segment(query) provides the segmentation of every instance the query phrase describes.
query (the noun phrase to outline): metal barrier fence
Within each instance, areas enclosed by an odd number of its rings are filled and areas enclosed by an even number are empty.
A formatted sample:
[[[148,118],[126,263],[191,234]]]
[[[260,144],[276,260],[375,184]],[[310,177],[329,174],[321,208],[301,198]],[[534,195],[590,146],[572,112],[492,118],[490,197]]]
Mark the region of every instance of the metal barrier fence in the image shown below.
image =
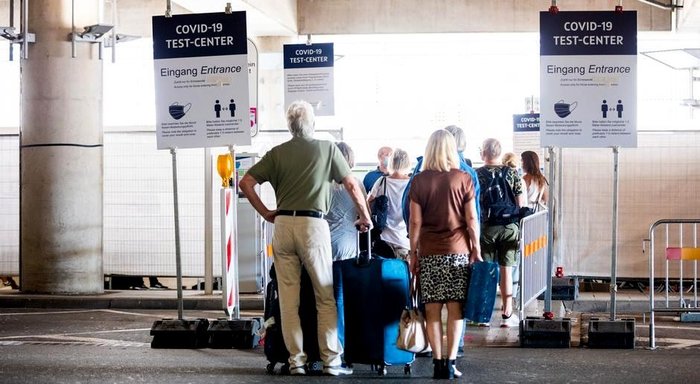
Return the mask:
[[[524,315],[524,308],[531,302],[544,292],[547,288],[548,227],[549,215],[549,211],[540,211],[521,220],[520,231],[519,285],[520,289],[519,313],[521,320]]]
[[[172,201],[171,161],[169,151],[157,151],[154,131],[133,131],[129,132],[104,132],[104,174],[103,267],[105,275],[175,276],[174,227]],[[204,151],[200,149],[179,150],[178,172],[180,205],[180,225],[182,244],[182,267],[184,276],[204,277],[204,195],[206,187],[204,180]],[[0,135],[0,275],[19,275],[19,140],[16,134]],[[213,220],[213,255],[219,255],[219,220]],[[215,276],[221,275],[220,257],[214,257],[213,269]],[[218,199],[214,199],[213,212],[218,212]]]
[[[677,313],[700,312],[698,305],[698,273],[697,264],[700,259],[700,249],[698,245],[698,226],[700,219],[665,219],[657,221],[650,226],[648,239],[643,240],[643,250],[646,242],[650,242],[649,263],[649,291],[650,321],[649,344],[651,349],[655,349],[655,323],[654,316],[656,312],[671,313]],[[655,270],[659,263],[663,264],[665,275],[664,280],[665,302],[663,307],[657,309],[655,301]],[[687,303],[684,296],[684,266],[692,261],[692,287],[693,295],[692,306]],[[672,272],[678,280],[678,289],[677,306],[671,305],[670,290]],[[658,243],[656,238],[659,227],[665,229],[662,242]],[[656,260],[657,250],[662,251],[663,259]],[[670,269],[671,262],[677,267],[675,271]]]

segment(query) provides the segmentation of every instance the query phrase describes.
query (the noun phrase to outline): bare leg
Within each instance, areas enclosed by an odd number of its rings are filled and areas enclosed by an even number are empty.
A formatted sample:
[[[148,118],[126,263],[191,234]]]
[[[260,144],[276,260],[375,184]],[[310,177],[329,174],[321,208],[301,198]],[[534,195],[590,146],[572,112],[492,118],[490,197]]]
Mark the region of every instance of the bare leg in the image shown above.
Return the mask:
[[[432,349],[433,359],[439,360],[443,358],[442,351],[442,324],[441,317],[442,303],[426,303],[426,325],[429,341]]]
[[[512,267],[509,266],[505,267],[500,265],[500,289],[502,301],[503,315],[507,316],[511,315],[513,310],[512,293],[512,284],[513,286],[512,277]]]
[[[462,335],[463,324],[462,311],[462,307],[460,302],[450,301],[447,304],[448,317],[447,315],[447,354],[449,360],[455,360],[457,356],[459,341]]]

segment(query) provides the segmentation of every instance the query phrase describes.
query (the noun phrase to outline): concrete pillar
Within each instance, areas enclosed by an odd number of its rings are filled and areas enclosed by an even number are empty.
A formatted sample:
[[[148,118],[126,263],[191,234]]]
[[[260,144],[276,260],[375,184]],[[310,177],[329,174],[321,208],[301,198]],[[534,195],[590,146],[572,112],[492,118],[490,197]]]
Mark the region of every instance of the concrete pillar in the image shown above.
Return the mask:
[[[20,182],[20,282],[22,292],[58,294],[91,294],[103,292],[102,249],[103,208],[102,115],[102,62],[98,58],[98,44],[76,43],[76,58],[72,58],[71,43],[68,36],[71,31],[71,0],[33,0],[28,3],[29,31],[36,34],[36,42],[30,45],[28,58],[21,61]],[[100,0],[75,0],[75,23],[77,31],[82,32],[84,26],[96,24],[99,20]]]

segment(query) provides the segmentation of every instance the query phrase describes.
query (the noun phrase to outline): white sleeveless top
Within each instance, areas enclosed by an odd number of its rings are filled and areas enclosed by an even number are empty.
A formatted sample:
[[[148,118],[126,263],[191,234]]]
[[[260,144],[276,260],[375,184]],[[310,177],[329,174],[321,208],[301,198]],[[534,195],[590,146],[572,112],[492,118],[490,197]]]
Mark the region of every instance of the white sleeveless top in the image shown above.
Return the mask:
[[[546,206],[540,203],[538,199],[541,199],[541,189],[533,179],[527,188],[527,201],[528,207],[536,212],[540,210],[547,210]]]

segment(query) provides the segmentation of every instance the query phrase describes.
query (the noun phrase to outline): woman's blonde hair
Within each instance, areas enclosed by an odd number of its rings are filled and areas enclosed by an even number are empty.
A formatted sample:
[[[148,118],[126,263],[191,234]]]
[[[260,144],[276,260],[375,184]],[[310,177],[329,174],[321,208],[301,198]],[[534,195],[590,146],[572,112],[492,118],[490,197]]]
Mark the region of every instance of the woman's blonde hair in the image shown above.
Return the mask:
[[[426,170],[433,170],[446,172],[459,167],[459,160],[457,154],[455,139],[451,133],[443,129],[439,129],[431,134],[426,147],[424,159],[424,164],[423,168]]]
[[[515,169],[518,167],[517,162],[517,157],[515,153],[511,152],[508,152],[503,155],[502,163],[507,166],[511,168]]]

